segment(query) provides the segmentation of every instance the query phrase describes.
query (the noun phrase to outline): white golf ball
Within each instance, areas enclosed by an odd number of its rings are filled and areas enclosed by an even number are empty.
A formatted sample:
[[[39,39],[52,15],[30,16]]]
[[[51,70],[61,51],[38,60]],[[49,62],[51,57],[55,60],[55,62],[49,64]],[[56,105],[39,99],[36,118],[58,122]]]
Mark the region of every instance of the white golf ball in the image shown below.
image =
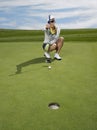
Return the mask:
[[[49,69],[51,69],[51,66],[48,66]]]

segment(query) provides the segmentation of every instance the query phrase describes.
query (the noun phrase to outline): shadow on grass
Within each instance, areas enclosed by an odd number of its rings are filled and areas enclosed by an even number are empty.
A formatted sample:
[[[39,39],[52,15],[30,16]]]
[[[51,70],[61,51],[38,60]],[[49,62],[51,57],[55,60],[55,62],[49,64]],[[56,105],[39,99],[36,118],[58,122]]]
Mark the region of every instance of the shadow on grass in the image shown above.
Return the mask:
[[[37,57],[39,58],[34,58],[34,59],[27,61],[24,62],[17,65],[16,64],[17,70],[15,74],[20,74],[22,70],[22,68],[28,66],[32,64],[39,64],[44,62],[45,60],[45,58],[43,57]]]
[[[13,76],[17,74],[21,74],[22,72],[22,68],[28,66],[32,64],[36,64],[45,63],[46,61],[45,57],[37,57],[39,58],[35,58],[24,62],[17,65],[16,66],[16,72],[14,74],[10,74],[9,76]],[[51,63],[52,62],[56,59],[51,59]],[[48,65],[44,65],[43,67],[48,67]]]

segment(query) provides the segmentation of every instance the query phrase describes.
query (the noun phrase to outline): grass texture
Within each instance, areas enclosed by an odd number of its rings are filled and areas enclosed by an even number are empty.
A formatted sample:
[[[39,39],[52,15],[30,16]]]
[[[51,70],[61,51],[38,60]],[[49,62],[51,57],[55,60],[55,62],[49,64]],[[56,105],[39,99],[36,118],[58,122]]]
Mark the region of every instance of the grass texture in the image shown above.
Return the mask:
[[[0,42],[14,42],[14,41],[18,42],[22,41],[21,42],[25,41],[28,42],[36,41],[40,41],[42,42],[44,38],[44,34],[43,30],[14,30],[4,29],[0,29]],[[62,35],[65,39],[65,41],[90,41],[88,42],[93,41],[97,41],[97,29],[64,29],[62,30],[61,31],[61,37]]]
[[[1,42],[0,45],[0,130],[97,130],[97,42],[65,42],[61,52],[62,60],[60,61],[53,60],[51,64],[52,69],[48,69],[48,65],[45,61],[45,58],[43,57],[42,42]],[[48,104],[52,102],[56,102],[60,104],[60,108],[57,110],[52,110],[48,108]],[[16,74],[16,65],[21,66],[21,73]],[[52,52],[51,56],[53,59],[54,52]]]

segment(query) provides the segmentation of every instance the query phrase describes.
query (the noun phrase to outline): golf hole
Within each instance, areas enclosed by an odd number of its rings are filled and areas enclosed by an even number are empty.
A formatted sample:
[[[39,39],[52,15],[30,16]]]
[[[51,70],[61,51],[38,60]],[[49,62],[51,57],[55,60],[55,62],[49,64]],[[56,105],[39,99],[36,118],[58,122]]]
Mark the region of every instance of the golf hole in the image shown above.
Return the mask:
[[[54,109],[55,110],[60,108],[60,105],[57,103],[51,103],[47,106],[51,109]]]

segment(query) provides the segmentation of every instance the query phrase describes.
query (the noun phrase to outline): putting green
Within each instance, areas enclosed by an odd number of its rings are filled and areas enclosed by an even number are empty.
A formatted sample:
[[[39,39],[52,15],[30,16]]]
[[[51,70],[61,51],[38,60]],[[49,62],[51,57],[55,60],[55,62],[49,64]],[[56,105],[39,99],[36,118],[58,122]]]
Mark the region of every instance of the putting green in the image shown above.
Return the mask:
[[[40,42],[10,42],[12,43],[7,42],[3,43],[1,41],[0,46],[0,130],[97,130],[97,42],[65,42],[61,52],[62,60],[60,61],[53,60],[51,64],[51,69],[48,69],[48,65],[45,61],[43,56],[42,43]],[[60,104],[60,109],[49,109],[48,104],[53,102]],[[16,74],[16,68],[17,64],[21,69],[20,73]],[[52,51],[51,55],[52,59],[54,54]]]

